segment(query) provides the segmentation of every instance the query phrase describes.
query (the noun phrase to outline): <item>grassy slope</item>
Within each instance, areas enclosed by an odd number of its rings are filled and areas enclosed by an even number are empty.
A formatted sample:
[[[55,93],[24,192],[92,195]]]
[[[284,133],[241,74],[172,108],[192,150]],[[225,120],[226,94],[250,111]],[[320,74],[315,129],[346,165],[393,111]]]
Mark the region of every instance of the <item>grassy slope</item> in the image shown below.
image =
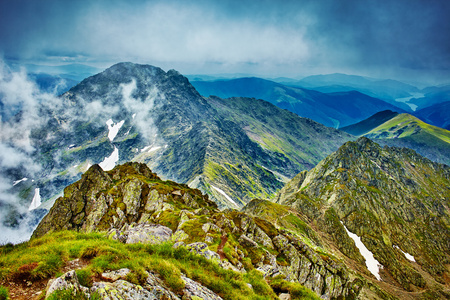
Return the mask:
[[[438,138],[447,143],[450,143],[450,131],[434,126],[430,125],[411,115],[407,114],[400,114],[391,119],[368,132],[368,134],[373,135],[380,135],[384,133],[389,134],[384,138],[402,138],[410,136],[419,130],[418,128]]]
[[[68,262],[78,258],[84,262],[84,266],[81,270],[77,270],[81,284],[89,287],[103,271],[124,268],[128,268],[133,271],[127,275],[127,280],[136,284],[143,284],[146,278],[145,271],[155,271],[169,288],[174,292],[179,294],[184,287],[184,283],[179,276],[183,273],[207,287],[225,299],[278,299],[273,289],[282,290],[291,293],[292,299],[319,299],[316,295],[298,284],[287,282],[279,278],[274,278],[267,283],[258,271],[252,270],[244,274],[223,269],[216,263],[190,252],[184,248],[173,248],[171,244],[150,245],[138,244],[124,244],[107,238],[101,233],[93,233],[87,234],[70,231],[65,231],[46,235],[15,246],[9,245],[0,246],[0,284],[4,285],[13,282],[47,280],[52,277],[61,275]],[[251,284],[253,289],[248,288],[247,282]]]

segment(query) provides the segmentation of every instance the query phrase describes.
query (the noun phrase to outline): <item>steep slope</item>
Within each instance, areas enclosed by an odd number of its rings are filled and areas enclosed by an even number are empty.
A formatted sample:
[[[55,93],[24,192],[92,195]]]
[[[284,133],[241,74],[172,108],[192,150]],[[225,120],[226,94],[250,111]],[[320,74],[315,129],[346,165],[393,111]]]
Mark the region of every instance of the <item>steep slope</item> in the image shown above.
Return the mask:
[[[367,119],[352,125],[341,128],[341,130],[356,136],[360,136],[364,135],[370,131],[396,116],[399,113],[387,110],[386,111],[382,111],[375,114]]]
[[[164,178],[190,184],[206,192],[222,207],[240,208],[254,197],[272,198],[288,178],[302,170],[309,169],[343,143],[350,140],[351,136],[286,112],[262,101],[243,99],[228,102],[217,99],[208,99],[201,96],[184,76],[173,70],[166,72],[157,67],[127,63],[120,63],[96,75],[86,79],[59,98],[60,102],[41,108],[41,114],[45,119],[44,125],[32,131],[31,139],[35,150],[34,159],[43,167],[37,187],[44,201],[60,193],[63,187],[75,181],[90,165],[98,163],[105,171],[113,168],[115,164],[128,161],[144,162]],[[267,132],[277,131],[277,143],[284,145],[276,149],[267,146]],[[245,128],[260,128],[265,121],[272,126],[264,125],[264,131],[251,132]],[[290,134],[289,122],[302,132]],[[242,107],[236,112],[231,104],[239,102]],[[251,112],[242,108],[251,104]]]
[[[372,274],[382,280],[381,287],[403,299],[414,299],[426,294],[436,298],[444,298],[449,296],[450,226],[450,169],[447,165],[438,164],[420,156],[412,150],[387,147],[383,148],[363,136],[355,142],[348,142],[310,171],[300,173],[282,189],[277,199],[278,203],[292,206],[304,215],[306,222],[320,229],[346,258],[346,263],[361,271],[367,266]]]
[[[445,129],[450,130],[450,101],[438,103],[419,110],[414,113],[414,115],[423,121],[432,125],[440,127]]]
[[[237,97],[252,97],[262,99],[268,101],[277,106],[295,113],[300,116],[309,118],[328,126],[337,128],[361,121],[379,111],[388,109],[392,110],[403,111],[399,108],[383,101],[363,94],[355,91],[327,94],[316,91],[295,87],[291,87],[270,81],[258,78],[239,78],[239,79],[208,81],[193,81],[192,83],[201,94],[205,96],[214,95],[222,98]]]
[[[450,131],[430,125],[409,114],[400,114],[389,112],[381,112],[368,119],[359,123],[343,128],[343,131],[357,135],[364,136],[377,140],[378,144],[409,148],[416,151],[420,154],[434,161],[450,165]]]
[[[350,271],[330,253],[312,244],[305,244],[301,235],[283,229],[278,225],[242,212],[233,210],[219,211],[216,205],[198,190],[192,189],[185,185],[162,180],[149,170],[145,164],[135,163],[129,163],[115,167],[112,171],[105,172],[97,165],[92,166],[83,176],[81,180],[67,187],[63,196],[56,201],[50,212],[41,222],[33,235],[32,242],[37,238],[66,229],[82,232],[105,232],[108,237],[128,244],[139,243],[157,244],[164,240],[187,248],[217,262],[222,268],[244,273],[257,268],[269,283],[273,280],[281,280],[303,285],[312,290],[323,299],[334,299],[339,298],[354,299],[361,295],[371,295],[374,299],[381,298],[389,299],[388,295],[361,277]],[[265,205],[275,205],[264,200],[253,200],[246,210],[255,212],[259,206],[264,210]],[[211,284],[215,293],[221,293],[220,286]],[[289,211],[288,207],[277,205],[278,210]],[[277,289],[278,293],[286,289],[279,285]],[[144,265],[140,267],[147,269],[152,267]],[[190,269],[189,274],[197,274]],[[182,255],[176,259],[183,260]],[[255,288],[255,292],[261,289]]]

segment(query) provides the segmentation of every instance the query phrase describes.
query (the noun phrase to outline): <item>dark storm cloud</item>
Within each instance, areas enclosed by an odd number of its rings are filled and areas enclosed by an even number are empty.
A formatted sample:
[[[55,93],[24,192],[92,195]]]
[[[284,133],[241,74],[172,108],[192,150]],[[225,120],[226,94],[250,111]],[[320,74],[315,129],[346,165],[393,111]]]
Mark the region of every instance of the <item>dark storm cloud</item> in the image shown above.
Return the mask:
[[[111,62],[121,60],[156,63],[168,63],[184,72],[208,72],[207,68],[213,66],[215,71],[234,72],[256,72],[293,75],[298,73],[344,71],[359,73],[380,70],[408,70],[413,69],[427,71],[450,69],[450,22],[446,21],[450,13],[450,0],[432,0],[360,1],[356,0],[290,1],[127,1],[13,1],[3,0],[0,5],[0,50],[6,58],[65,61],[103,60]]]

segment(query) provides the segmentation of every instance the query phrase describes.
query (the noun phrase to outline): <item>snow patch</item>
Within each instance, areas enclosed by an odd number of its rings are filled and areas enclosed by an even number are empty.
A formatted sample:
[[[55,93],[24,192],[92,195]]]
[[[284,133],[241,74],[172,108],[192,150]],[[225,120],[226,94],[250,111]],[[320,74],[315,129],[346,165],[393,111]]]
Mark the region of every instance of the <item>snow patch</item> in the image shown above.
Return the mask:
[[[21,182],[28,180],[28,178],[23,178],[19,180],[13,182],[13,186],[14,186]]]
[[[124,123],[124,120],[123,120],[116,124],[111,120],[113,119],[110,119],[106,121],[109,131],[108,133],[108,137],[112,143],[118,132]]]
[[[377,279],[377,280],[381,280],[381,278],[379,274],[379,270],[382,266],[374,257],[372,252],[368,249],[366,247],[362,242],[360,237],[355,234],[350,232],[343,223],[344,222],[340,221],[341,223],[344,227],[348,235],[352,238],[355,243],[361,254],[365,259],[367,268]]]
[[[151,146],[147,146],[145,147],[139,151],[142,152],[147,152],[149,153],[157,150],[163,147],[160,146],[151,147],[153,146]]]
[[[416,262],[414,257],[408,253],[405,252],[400,249],[397,245],[393,245],[393,247],[401,251],[407,259],[413,262]]]
[[[224,196],[229,202],[233,204],[237,207],[239,207],[239,205],[230,197],[222,190],[219,188],[212,185],[211,186],[211,187]]]
[[[105,158],[99,165],[104,171],[108,171],[113,169],[118,161],[119,159],[119,150],[115,147],[114,146],[114,150],[110,156]]]
[[[136,113],[135,112],[132,116],[133,120],[136,116]]]
[[[39,188],[35,188],[35,193],[32,201],[29,208],[29,211],[33,210],[37,208],[41,205],[41,201],[40,190]]]

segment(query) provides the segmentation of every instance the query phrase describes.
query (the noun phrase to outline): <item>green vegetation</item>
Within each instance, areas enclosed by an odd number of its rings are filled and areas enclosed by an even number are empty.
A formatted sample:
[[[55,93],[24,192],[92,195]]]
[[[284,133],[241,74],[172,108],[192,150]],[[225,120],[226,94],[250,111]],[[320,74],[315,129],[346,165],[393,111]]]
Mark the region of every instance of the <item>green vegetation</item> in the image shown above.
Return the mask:
[[[403,138],[415,133],[419,129],[423,130],[447,143],[450,143],[450,132],[447,130],[428,124],[413,116],[408,114],[400,114],[391,119],[390,120],[371,130],[368,134],[375,134],[379,135],[385,133],[388,135],[384,138]]]
[[[107,270],[126,268],[131,270],[126,279],[134,284],[143,284],[146,279],[146,271],[156,272],[169,288],[174,292],[180,294],[185,284],[181,277],[181,273],[207,287],[225,299],[276,299],[276,295],[258,271],[253,270],[245,274],[223,269],[216,263],[190,252],[184,247],[175,248],[169,243],[164,243],[159,245],[125,244],[105,238],[102,233],[91,233],[87,234],[70,231],[55,232],[44,236],[15,246],[7,245],[0,247],[0,281],[15,280],[28,280],[47,279],[61,274],[66,263],[77,258],[87,262],[87,266],[76,271],[80,284],[87,287],[92,286],[93,280]],[[82,295],[69,291],[58,291],[51,295],[50,299],[83,299]],[[6,288],[0,287],[0,299],[7,299],[8,292]],[[247,283],[251,284],[253,289],[248,288]]]
[[[269,284],[274,291],[286,293],[290,294],[292,300],[298,299],[309,300],[319,300],[320,298],[314,293],[308,289],[298,283],[290,282],[283,279],[282,276],[277,276],[269,280]]]
[[[3,286],[0,286],[0,300],[8,300],[9,298],[9,292],[7,288]]]

